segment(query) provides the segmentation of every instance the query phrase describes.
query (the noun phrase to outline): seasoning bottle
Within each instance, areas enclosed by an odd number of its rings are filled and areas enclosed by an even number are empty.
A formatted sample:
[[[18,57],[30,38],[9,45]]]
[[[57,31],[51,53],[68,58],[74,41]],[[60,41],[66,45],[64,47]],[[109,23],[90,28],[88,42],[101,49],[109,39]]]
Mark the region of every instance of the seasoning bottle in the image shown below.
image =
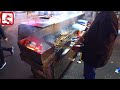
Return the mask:
[[[80,51],[77,56],[79,57],[79,61],[78,59],[77,63],[82,63],[82,53]]]
[[[80,51],[80,59],[82,62],[82,53]]]
[[[78,29],[77,33],[77,37],[80,37],[81,33]]]

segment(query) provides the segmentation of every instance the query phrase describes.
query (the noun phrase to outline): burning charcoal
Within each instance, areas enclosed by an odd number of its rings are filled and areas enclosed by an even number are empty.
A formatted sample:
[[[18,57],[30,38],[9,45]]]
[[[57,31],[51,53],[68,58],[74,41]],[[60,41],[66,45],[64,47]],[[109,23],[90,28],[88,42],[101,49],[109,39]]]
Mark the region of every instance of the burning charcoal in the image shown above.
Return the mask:
[[[32,42],[28,45],[31,47],[35,48],[36,47],[36,43],[34,42]]]
[[[37,50],[38,53],[41,53],[41,50]]]
[[[28,40],[24,40],[24,41],[20,43],[26,46],[30,43],[32,43]]]

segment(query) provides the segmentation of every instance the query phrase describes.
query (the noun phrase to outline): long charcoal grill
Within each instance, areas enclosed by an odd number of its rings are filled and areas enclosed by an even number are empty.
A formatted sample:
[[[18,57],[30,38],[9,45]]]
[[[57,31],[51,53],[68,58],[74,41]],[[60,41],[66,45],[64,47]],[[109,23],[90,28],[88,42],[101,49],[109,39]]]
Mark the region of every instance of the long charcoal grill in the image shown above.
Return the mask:
[[[55,24],[50,25],[44,28],[36,27],[34,27],[30,25],[20,24],[18,27],[18,45],[20,49],[20,55],[22,60],[30,64],[31,66],[31,70],[36,78],[42,78],[40,77],[47,79],[55,79],[60,78],[60,77],[63,73],[67,67],[71,62],[72,61],[68,59],[70,58],[74,58],[76,54],[74,51],[73,52],[69,46],[69,43],[72,36],[74,36],[75,32],[75,30],[71,30],[71,28],[69,28],[73,23],[77,21],[78,17],[79,16],[72,18],[68,20]],[[21,45],[20,41],[23,39],[28,38],[29,36],[37,38],[43,46],[44,52],[40,54],[36,53],[36,52],[27,48],[23,45]],[[67,53],[66,51],[66,54],[62,55],[62,53],[67,49],[69,49]],[[62,23],[62,27],[61,25]]]

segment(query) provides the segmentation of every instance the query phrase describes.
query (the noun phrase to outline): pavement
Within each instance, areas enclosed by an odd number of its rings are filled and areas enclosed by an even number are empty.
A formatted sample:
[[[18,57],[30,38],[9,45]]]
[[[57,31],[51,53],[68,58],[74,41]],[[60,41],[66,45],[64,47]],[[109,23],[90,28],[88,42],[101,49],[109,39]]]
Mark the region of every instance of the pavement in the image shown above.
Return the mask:
[[[15,24],[12,26],[7,27],[3,27],[5,31],[5,33],[9,40],[8,42],[2,41],[3,42],[2,45],[6,47],[9,47],[14,46],[15,48],[15,53],[12,57],[9,52],[4,52],[5,58],[5,62],[6,60],[7,64],[4,69],[0,71],[0,79],[33,79],[33,74],[32,74],[30,66],[26,63],[22,61],[21,60],[20,55],[19,57],[19,52],[20,52],[17,44],[18,32],[18,25],[22,22],[33,19],[39,19],[35,17],[34,18],[30,18],[26,16],[26,13],[19,13],[19,11],[17,15],[16,13],[15,20]],[[120,67],[120,60],[119,62],[120,58],[120,34],[117,38],[115,43],[113,52],[111,57],[108,63],[103,67],[96,70],[96,79],[120,79],[120,73],[115,73],[116,68]],[[79,64],[77,63],[78,57],[77,57],[75,61],[71,64],[64,74],[63,73],[62,79],[84,79],[83,74],[83,62]]]

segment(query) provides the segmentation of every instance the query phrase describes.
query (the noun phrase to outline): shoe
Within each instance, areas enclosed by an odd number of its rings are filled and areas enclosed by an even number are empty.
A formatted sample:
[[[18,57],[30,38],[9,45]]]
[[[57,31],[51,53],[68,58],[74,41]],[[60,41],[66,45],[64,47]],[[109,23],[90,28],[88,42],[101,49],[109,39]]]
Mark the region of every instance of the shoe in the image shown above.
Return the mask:
[[[79,64],[83,62],[81,61],[77,61],[78,64],[79,62]]]
[[[80,64],[81,62],[82,64],[82,60],[80,59],[76,62]]]
[[[12,56],[14,53],[14,47],[12,46],[10,52]]]
[[[6,65],[6,63],[5,61],[3,65],[2,63],[2,66],[0,68],[1,71]]]

